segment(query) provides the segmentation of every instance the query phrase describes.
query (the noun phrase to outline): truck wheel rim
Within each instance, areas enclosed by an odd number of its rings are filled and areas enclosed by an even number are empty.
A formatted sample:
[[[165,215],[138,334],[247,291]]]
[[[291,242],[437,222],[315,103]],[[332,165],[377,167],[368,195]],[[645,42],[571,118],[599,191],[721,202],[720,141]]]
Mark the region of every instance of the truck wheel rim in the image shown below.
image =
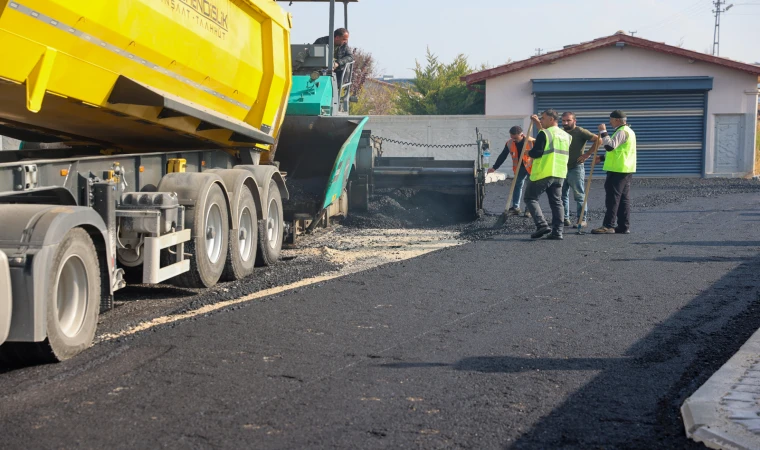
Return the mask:
[[[253,220],[250,209],[246,207],[241,212],[239,223],[239,243],[240,255],[243,261],[247,261],[250,259],[252,251],[252,239],[254,227]]]
[[[270,203],[268,210],[267,231],[267,241],[270,248],[275,249],[277,244],[278,239],[279,223],[279,208],[276,201],[272,200]]]
[[[84,323],[86,310],[89,298],[88,284],[88,275],[84,263],[78,255],[70,255],[62,265],[58,277],[56,305],[57,303],[58,321],[61,332],[68,337],[73,338],[78,334]]]
[[[206,250],[208,258],[212,264],[217,262],[220,258],[222,247],[222,237],[223,229],[221,209],[218,204],[212,204],[207,211],[206,226]]]

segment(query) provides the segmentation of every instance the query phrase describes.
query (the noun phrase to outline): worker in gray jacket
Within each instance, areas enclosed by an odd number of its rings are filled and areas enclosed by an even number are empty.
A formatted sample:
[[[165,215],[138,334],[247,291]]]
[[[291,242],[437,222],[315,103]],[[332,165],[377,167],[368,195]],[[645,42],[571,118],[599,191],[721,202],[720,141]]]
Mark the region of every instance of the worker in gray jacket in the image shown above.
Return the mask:
[[[333,71],[335,72],[339,87],[342,82],[343,75],[346,65],[354,61],[353,51],[351,49],[348,45],[349,37],[349,31],[344,28],[337,28],[334,33],[334,50]],[[325,36],[314,41],[314,45],[329,45],[329,36]]]
[[[630,234],[630,192],[632,176],[636,172],[637,158],[637,145],[636,134],[627,123],[627,116],[623,111],[615,110],[610,115],[610,124],[616,129],[610,137],[605,124],[600,124],[599,128],[606,153],[597,157],[597,162],[605,161],[603,169],[607,172],[605,184],[606,200],[606,212],[602,226],[591,231],[595,234]]]

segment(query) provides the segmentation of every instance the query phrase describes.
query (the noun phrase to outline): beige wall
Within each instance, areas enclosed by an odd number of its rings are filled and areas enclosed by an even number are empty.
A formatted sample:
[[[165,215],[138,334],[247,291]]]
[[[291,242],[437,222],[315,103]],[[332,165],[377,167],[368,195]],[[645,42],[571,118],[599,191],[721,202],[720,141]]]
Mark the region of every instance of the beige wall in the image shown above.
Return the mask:
[[[486,115],[519,115],[527,117],[533,111],[532,79],[575,78],[671,77],[700,76],[713,76],[713,89],[708,95],[707,147],[706,151],[705,170],[707,174],[739,176],[752,172],[754,157],[753,149],[755,140],[758,77],[748,73],[702,62],[694,62],[682,57],[627,46],[622,48],[606,47],[494,78],[487,81]],[[744,149],[740,150],[744,169],[741,173],[715,174],[713,168],[715,139],[714,134],[716,114],[741,114],[746,117],[744,129]],[[523,121],[527,127],[527,118]]]
[[[491,163],[493,163],[509,138],[508,129],[523,122],[520,116],[503,116],[461,115],[459,116],[371,116],[366,128],[374,135],[394,140],[424,144],[456,144],[475,143],[477,127],[485,138],[491,142]],[[460,148],[438,148],[403,145],[388,142],[383,144],[383,151],[385,156],[431,157],[448,160],[473,160],[477,153],[475,146]]]

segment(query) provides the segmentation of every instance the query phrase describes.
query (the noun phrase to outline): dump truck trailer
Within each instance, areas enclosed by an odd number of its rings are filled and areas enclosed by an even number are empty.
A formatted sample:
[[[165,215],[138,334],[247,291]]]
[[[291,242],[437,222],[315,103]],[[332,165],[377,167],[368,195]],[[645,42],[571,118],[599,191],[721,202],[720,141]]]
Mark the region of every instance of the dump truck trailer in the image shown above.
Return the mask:
[[[275,150],[282,141],[285,167],[294,152],[309,151],[309,138],[285,138],[282,133],[293,81],[290,40],[291,16],[272,0],[0,0],[0,134],[31,143],[17,151],[0,151],[0,360],[30,363],[68,359],[92,344],[99,312],[112,308],[114,295],[131,280],[151,284],[167,282],[190,287],[209,287],[221,280],[238,280],[252,273],[254,266],[276,262],[288,227],[284,218],[289,192]],[[345,189],[365,118],[342,120],[340,136],[333,135],[328,143],[331,161],[320,161],[322,185],[317,200],[307,210],[290,212],[316,216],[338,201]],[[321,139],[311,131],[290,127],[287,132]],[[305,127],[319,118],[300,118]]]

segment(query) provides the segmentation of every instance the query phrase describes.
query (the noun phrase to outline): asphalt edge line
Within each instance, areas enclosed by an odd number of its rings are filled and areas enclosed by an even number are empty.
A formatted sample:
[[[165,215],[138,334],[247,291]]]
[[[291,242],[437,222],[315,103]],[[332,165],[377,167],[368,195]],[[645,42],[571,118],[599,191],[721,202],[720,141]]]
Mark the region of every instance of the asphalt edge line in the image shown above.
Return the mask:
[[[139,332],[148,330],[157,326],[168,324],[217,311],[228,307],[277,294],[301,287],[307,286],[341,277],[350,274],[333,271],[326,274],[302,280],[285,285],[266,289],[235,299],[204,306],[198,309],[179,314],[169,315],[155,318],[115,333],[109,333],[99,336],[96,342],[101,343],[110,341],[135,334]]]
[[[436,252],[441,250],[466,244],[468,241],[457,241],[451,244],[430,249],[416,256],[398,261],[384,261],[375,266],[352,270],[343,268],[313,277],[303,279],[286,285],[278,286],[255,292],[239,298],[216,303],[183,313],[163,316],[146,321],[120,331],[97,336],[93,344],[100,344],[136,334],[156,327],[188,319],[217,311],[228,307],[279,294],[295,289],[305,287],[379,267],[387,264],[399,262]]]
[[[745,343],[738,351],[693,394],[685,400],[681,408],[681,412],[687,437],[714,449],[760,449],[760,437],[742,425],[730,419],[730,412],[723,407],[722,400],[740,380],[745,373],[756,363],[760,352],[760,328]]]

